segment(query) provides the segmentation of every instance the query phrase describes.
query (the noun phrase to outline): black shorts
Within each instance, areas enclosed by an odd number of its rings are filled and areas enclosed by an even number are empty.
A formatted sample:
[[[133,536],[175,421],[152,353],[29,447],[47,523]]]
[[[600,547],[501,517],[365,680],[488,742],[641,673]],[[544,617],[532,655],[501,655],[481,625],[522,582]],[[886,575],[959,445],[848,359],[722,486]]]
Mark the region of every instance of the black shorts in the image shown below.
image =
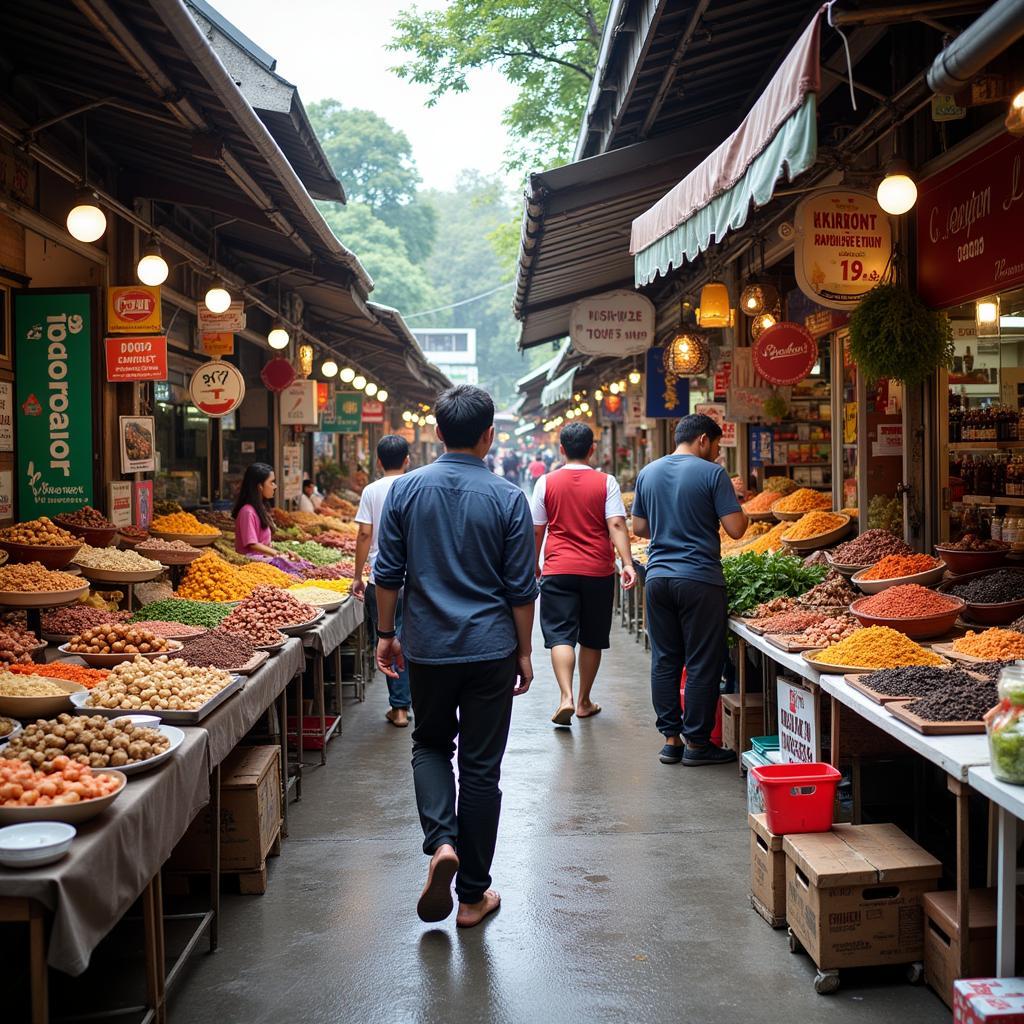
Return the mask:
[[[543,576],[540,585],[540,620],[546,648],[566,644],[574,647],[578,642],[581,646],[601,650],[609,648],[614,590],[616,574],[601,577],[564,574]]]

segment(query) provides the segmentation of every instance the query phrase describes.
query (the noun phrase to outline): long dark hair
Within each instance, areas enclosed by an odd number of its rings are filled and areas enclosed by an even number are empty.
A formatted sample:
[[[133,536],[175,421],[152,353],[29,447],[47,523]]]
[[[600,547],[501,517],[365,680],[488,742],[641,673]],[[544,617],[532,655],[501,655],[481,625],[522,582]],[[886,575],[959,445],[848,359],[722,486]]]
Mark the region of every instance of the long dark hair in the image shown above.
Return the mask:
[[[261,492],[261,486],[274,471],[271,465],[261,462],[254,462],[247,467],[236,499],[232,511],[233,518],[237,519],[239,512],[244,505],[250,505],[255,509],[261,524],[265,528],[272,528],[273,524],[271,514]]]

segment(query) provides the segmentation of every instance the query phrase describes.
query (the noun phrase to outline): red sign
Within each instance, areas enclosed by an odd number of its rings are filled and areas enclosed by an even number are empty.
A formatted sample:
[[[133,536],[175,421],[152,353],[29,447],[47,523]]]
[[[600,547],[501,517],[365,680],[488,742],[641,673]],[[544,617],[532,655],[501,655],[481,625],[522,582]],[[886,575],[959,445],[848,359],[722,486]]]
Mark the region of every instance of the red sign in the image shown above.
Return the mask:
[[[166,335],[152,336],[118,336],[105,338],[106,356],[106,378],[108,382],[163,381],[168,378],[168,353]]]
[[[362,404],[362,423],[384,424],[384,404],[378,401],[364,397]]]
[[[322,382],[317,382],[317,410],[321,411],[326,407],[329,396],[329,384]]]
[[[923,301],[932,308],[946,308],[990,294],[1001,292],[1024,283],[1024,262],[1019,245],[1024,229],[1024,138],[1003,133],[948,168],[920,182],[917,206],[917,290]]]
[[[777,385],[791,385],[803,380],[812,370],[818,359],[818,348],[816,340],[802,325],[790,322],[781,322],[763,331],[754,343],[752,356],[754,371],[769,383]]]
[[[295,368],[288,359],[278,357],[270,360],[261,370],[260,376],[267,389],[273,392],[282,392],[296,380],[297,374]]]
[[[161,301],[160,288],[140,285],[112,286],[107,290],[107,325],[109,333],[142,333],[161,330]]]

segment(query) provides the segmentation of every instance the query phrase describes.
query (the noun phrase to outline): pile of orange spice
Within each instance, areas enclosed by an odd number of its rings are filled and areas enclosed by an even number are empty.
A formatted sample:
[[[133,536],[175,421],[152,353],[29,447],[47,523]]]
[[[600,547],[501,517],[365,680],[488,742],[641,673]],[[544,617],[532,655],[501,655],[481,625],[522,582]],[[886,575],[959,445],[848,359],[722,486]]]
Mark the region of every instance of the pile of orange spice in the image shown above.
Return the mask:
[[[832,512],[817,510],[805,514],[783,534],[783,540],[790,541],[798,541],[813,538],[833,531],[844,525],[846,521],[842,516]]]
[[[883,558],[857,578],[867,580],[880,580],[900,578],[922,573],[935,568],[939,565],[938,560],[930,556],[922,554],[913,554],[909,555],[890,555]]]
[[[872,626],[857,631],[842,641],[806,656],[811,660],[827,664],[876,669],[918,665],[937,665],[943,663],[943,659],[932,651],[925,649],[902,633],[888,627]]]
[[[953,650],[959,653],[987,660],[997,661],[1024,658],[1024,635],[1009,629],[992,628],[980,633],[970,631],[953,643]]]
[[[6,670],[14,674],[25,675],[37,675],[60,679],[79,684],[90,689],[108,677],[110,671],[103,669],[94,669],[66,662],[52,662],[46,665],[30,662],[9,665],[5,666]]]
[[[742,505],[743,511],[748,514],[764,513],[769,511],[774,503],[780,500],[781,495],[776,492],[765,490],[750,499]]]
[[[800,488],[789,495],[780,499],[772,507],[772,511],[792,513],[819,510],[832,510],[832,501],[829,494],[808,488]]]

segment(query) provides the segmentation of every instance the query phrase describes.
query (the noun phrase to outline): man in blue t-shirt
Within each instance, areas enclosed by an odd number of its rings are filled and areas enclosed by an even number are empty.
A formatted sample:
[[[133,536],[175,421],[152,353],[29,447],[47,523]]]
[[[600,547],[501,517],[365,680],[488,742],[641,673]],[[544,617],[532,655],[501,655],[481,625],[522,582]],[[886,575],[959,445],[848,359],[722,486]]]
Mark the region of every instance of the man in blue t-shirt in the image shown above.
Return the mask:
[[[722,430],[706,415],[686,415],[675,428],[676,451],[646,466],[636,479],[631,528],[637,536],[651,538],[645,588],[647,625],[652,648],[651,685],[658,730],[667,740],[660,755],[661,762],[693,766],[733,762],[737,753],[711,745],[726,639],[727,600],[720,553],[719,523],[734,540],[742,536],[748,524],[726,470],[717,463]],[[685,713],[680,708],[679,687],[684,666],[686,670]]]

